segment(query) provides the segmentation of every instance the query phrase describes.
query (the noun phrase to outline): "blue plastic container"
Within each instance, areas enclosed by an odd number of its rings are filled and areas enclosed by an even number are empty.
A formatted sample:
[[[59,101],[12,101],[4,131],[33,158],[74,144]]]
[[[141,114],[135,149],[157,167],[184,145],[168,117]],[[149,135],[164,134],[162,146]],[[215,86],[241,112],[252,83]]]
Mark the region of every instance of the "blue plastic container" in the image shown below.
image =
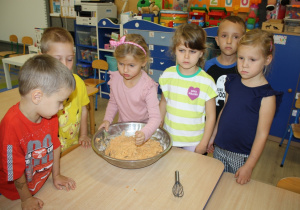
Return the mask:
[[[105,55],[107,62],[109,66],[108,69],[111,71],[117,71],[118,69],[117,62],[115,58],[115,57],[107,55]]]

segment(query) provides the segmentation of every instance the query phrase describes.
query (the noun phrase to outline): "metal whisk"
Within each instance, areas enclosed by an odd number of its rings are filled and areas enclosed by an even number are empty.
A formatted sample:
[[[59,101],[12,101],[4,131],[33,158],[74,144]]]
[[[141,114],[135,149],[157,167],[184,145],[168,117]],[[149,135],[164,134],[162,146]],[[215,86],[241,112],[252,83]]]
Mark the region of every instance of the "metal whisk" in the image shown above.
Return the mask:
[[[179,180],[179,171],[175,171],[175,183],[172,189],[173,195],[176,197],[182,197],[184,194],[183,187]]]

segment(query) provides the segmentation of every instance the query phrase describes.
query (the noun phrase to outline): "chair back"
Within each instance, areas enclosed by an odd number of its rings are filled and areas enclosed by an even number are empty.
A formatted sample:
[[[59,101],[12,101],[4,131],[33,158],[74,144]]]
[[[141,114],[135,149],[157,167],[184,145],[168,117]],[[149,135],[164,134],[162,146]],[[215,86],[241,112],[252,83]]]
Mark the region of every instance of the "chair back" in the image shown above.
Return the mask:
[[[298,177],[288,177],[284,178],[278,181],[277,185],[276,186],[280,188],[288,190],[293,192],[298,193],[300,194],[300,178]]]
[[[26,50],[26,45],[33,45],[33,39],[32,38],[28,36],[24,36],[22,39],[23,47],[23,53],[24,55],[26,51],[25,48]]]
[[[13,45],[15,42],[17,46],[16,51],[17,55],[19,52],[18,41],[18,37],[15,35],[10,35],[9,40],[10,38],[11,46],[11,51],[13,51]]]
[[[99,69],[107,71],[108,69],[108,64],[105,60],[97,59],[99,60],[94,60],[92,63],[92,68],[97,69]]]

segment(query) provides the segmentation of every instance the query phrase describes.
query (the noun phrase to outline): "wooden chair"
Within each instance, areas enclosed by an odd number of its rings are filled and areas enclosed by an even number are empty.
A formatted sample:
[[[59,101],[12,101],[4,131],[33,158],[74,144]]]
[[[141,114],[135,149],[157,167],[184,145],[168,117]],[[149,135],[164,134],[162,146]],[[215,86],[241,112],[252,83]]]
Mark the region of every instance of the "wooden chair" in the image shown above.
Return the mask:
[[[19,53],[9,55],[10,58],[13,57],[24,55],[26,54],[26,45],[33,45],[33,40],[32,38],[28,36],[24,36],[22,39],[23,49],[23,54],[17,54]],[[9,66],[9,72],[10,70],[10,64]]]
[[[68,148],[62,152],[61,153],[61,157],[65,156],[67,154],[75,149],[80,146],[80,144],[76,144]]]
[[[296,114],[294,123],[290,124],[289,124],[281,141],[279,145],[280,146],[281,146],[288,132],[290,133],[285,152],[280,166],[283,167],[291,141],[293,137],[300,139],[300,126],[299,122],[300,110],[300,97],[296,100],[295,106],[297,110],[297,112]]]
[[[0,57],[7,57],[12,54],[17,54],[19,52],[18,39],[16,35],[10,35],[9,40],[10,38],[11,46],[11,51],[4,51],[0,52]],[[12,50],[14,49],[14,44],[16,44],[16,51]]]
[[[298,177],[288,177],[284,178],[278,181],[277,185],[276,186],[280,188],[284,189],[300,194],[300,178]]]
[[[108,88],[107,81],[107,77],[108,63],[104,60],[98,59],[100,60],[95,60],[92,62],[92,66],[94,73],[94,78],[92,78],[84,80],[84,81],[87,86],[96,87],[99,89],[98,93],[96,94],[95,107],[96,112],[97,110],[97,105],[98,99],[97,95],[100,95],[101,98],[101,86],[103,85],[107,85],[107,90]],[[103,70],[105,71],[104,76],[104,80],[101,79],[101,70]],[[98,72],[98,77],[97,74],[97,70]]]

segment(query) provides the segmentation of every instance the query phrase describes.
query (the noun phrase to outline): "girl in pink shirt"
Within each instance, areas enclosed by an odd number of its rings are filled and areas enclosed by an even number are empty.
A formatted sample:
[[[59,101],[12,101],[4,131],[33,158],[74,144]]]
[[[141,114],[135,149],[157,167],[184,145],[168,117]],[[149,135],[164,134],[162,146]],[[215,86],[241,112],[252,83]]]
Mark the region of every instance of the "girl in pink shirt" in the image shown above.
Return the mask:
[[[161,120],[160,116],[159,103],[157,96],[157,90],[158,84],[151,79],[144,70],[146,68],[150,55],[148,47],[143,37],[138,34],[129,34],[122,37],[119,42],[111,41],[110,44],[116,47],[114,55],[118,63],[118,72],[110,72],[110,80],[108,83],[110,86],[110,98],[106,110],[105,116],[103,121],[99,128],[99,129],[104,127],[107,131],[117,112],[119,112],[119,117],[118,122],[137,122],[148,123],[140,130],[135,133],[136,142],[137,146],[142,144],[149,139],[159,126]]]

